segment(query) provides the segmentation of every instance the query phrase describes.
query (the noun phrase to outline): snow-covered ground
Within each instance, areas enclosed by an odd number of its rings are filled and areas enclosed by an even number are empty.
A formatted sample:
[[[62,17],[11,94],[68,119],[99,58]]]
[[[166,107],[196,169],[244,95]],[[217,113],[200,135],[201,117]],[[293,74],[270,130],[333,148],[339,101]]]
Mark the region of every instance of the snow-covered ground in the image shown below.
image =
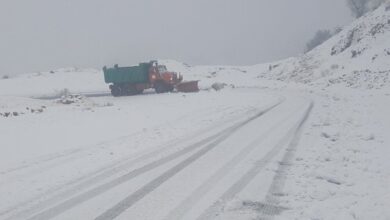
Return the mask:
[[[235,88],[228,86],[221,91],[205,90],[195,94],[154,94],[151,90],[140,96],[113,98],[109,94],[98,97],[82,97],[68,105],[56,100],[29,99],[30,87],[25,92],[18,88],[14,97],[11,90],[1,97],[1,112],[18,112],[17,116],[0,117],[1,125],[0,195],[1,219],[52,219],[94,219],[160,176],[186,160],[215,140],[215,135],[273,105],[280,102],[279,106],[224,138],[221,143],[160,185],[146,196],[119,215],[117,219],[194,219],[198,218],[243,219],[274,216],[281,219],[355,219],[385,219],[389,217],[390,194],[387,187],[390,179],[388,156],[390,139],[387,134],[390,129],[390,91],[365,90],[319,91],[303,85],[269,81],[250,77],[235,81],[236,74],[233,70],[227,78],[223,75],[213,78],[199,76],[205,89],[214,81],[230,83],[236,81]],[[314,107],[302,130],[297,133],[296,129],[312,100]],[[159,161],[193,145],[196,146],[164,163]],[[47,88],[43,82],[35,95],[42,91],[52,91],[53,82]],[[293,155],[286,154],[288,147],[293,147]],[[199,73],[209,73],[206,69],[196,68]],[[101,80],[92,74],[88,81]],[[12,85],[14,79],[0,81]],[[85,91],[105,91],[97,87]],[[132,177],[134,169],[142,173]],[[162,163],[154,166],[155,161]]]
[[[302,137],[292,165],[288,171],[285,191],[286,195],[281,205],[291,208],[281,215],[286,219],[390,219],[390,213],[387,207],[390,207],[390,163],[389,159],[390,151],[389,145],[390,141],[390,92],[351,91],[347,90],[342,92],[320,92],[312,94],[316,104],[306,129]]]
[[[390,14],[385,5],[356,21],[330,40],[308,54],[278,62],[245,67],[221,66],[192,66],[171,60],[160,60],[170,69],[182,73],[187,80],[200,80],[200,93],[184,94],[180,93],[156,94],[151,90],[141,95],[115,98],[110,95],[99,70],[70,68],[49,72],[27,74],[0,81],[0,219],[225,219],[390,219],[390,159],[390,84],[389,80],[390,68]],[[215,83],[224,88],[219,91],[214,90]],[[59,98],[70,94],[81,94],[73,97]]]

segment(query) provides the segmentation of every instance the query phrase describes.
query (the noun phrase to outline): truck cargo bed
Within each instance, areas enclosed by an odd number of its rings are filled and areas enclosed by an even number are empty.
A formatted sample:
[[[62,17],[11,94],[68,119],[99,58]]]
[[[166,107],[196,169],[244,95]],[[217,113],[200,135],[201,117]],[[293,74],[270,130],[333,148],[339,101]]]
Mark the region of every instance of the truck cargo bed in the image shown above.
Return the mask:
[[[123,83],[147,83],[149,79],[148,78],[148,72],[151,65],[148,63],[142,63],[138,65],[140,66],[124,67],[120,67],[116,66],[112,68],[105,68],[103,69],[104,73],[104,78],[106,83],[114,83],[118,84]]]

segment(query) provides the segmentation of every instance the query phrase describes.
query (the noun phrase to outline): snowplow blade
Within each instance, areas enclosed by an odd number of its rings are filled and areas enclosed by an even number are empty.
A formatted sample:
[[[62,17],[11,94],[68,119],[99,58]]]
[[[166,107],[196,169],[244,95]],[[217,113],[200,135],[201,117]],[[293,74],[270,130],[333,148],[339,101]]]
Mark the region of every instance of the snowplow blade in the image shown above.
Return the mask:
[[[199,81],[186,81],[188,82],[183,82],[176,85],[176,90],[179,92],[189,93],[192,92],[197,92],[199,91],[198,82]]]

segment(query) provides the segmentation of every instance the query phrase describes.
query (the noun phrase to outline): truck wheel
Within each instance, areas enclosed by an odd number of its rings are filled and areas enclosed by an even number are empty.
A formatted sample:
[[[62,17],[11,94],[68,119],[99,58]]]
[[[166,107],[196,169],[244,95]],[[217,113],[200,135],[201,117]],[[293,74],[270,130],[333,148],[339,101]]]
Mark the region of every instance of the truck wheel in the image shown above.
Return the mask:
[[[122,91],[121,91],[120,87],[113,85],[114,86],[110,86],[111,92],[111,93],[114,97],[118,97],[122,95]]]
[[[127,95],[134,95],[138,94],[137,87],[136,89],[135,85],[128,85],[127,90]]]
[[[142,94],[144,90],[145,89],[138,89],[137,92],[137,94]]]
[[[155,89],[156,93],[162,93],[166,92],[166,90],[165,85],[161,83],[157,83],[155,86]]]
[[[172,92],[174,89],[174,87],[170,85],[168,86],[167,87],[167,92]]]

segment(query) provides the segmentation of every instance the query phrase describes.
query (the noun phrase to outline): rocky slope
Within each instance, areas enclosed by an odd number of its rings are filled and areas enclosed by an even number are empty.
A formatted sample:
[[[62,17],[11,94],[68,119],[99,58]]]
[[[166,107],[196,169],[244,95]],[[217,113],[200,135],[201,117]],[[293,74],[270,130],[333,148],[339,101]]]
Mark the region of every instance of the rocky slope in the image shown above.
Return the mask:
[[[301,82],[307,84],[326,87],[336,85],[341,85],[354,88],[359,88],[376,89],[388,86],[390,71],[390,1],[375,10],[358,19],[348,26],[344,28],[341,32],[323,44],[311,51],[301,56],[270,64],[267,71],[262,73],[261,77],[286,81],[290,81]]]

